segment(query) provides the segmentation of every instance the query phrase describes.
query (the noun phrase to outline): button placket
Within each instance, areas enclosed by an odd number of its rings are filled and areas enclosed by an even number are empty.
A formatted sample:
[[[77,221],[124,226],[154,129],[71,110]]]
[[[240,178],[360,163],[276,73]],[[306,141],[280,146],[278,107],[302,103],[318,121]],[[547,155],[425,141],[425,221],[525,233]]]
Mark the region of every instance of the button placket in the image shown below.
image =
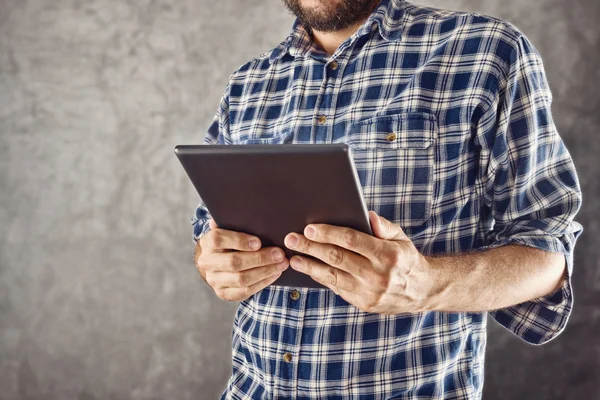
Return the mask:
[[[340,63],[336,60],[333,60],[325,65],[323,86],[330,88],[329,87],[333,89],[336,85],[337,80],[340,67],[341,67]]]
[[[287,288],[283,291],[284,297],[283,306],[287,315],[290,317],[285,320],[288,327],[294,329],[288,329],[289,333],[293,332],[293,336],[287,335],[285,340],[280,336],[280,344],[277,351],[278,365],[277,369],[279,379],[287,380],[293,383],[292,387],[296,387],[298,372],[297,370],[298,366],[299,356],[302,328],[303,330],[303,319],[306,296],[300,295],[303,289]],[[289,388],[293,392],[296,390]],[[283,395],[282,392],[277,395]],[[291,395],[288,392],[286,396]]]
[[[327,141],[329,127],[327,125],[331,123],[332,115],[328,115],[324,113],[320,112],[319,108],[325,110],[330,114],[332,109],[331,105],[335,89],[335,82],[339,65],[337,61],[333,60],[333,61],[323,64],[322,83],[317,99],[317,103],[315,109],[316,125],[314,128],[314,143],[322,143]],[[329,82],[330,79],[332,83]]]
[[[326,143],[330,134],[334,114],[336,99],[336,92],[340,85],[338,77],[343,66],[338,59],[343,61],[339,48],[335,54],[330,57],[329,62],[325,62],[322,67],[322,83],[317,98],[315,109],[316,126],[313,126],[313,132],[310,137],[314,138],[314,143]],[[321,110],[325,110],[324,114]]]
[[[335,110],[338,98],[342,85],[343,71],[348,62],[349,55],[345,53],[346,49],[344,52],[340,52],[335,55],[335,59],[331,59],[325,71],[328,81],[325,85],[326,89],[326,95],[329,100],[329,106],[331,110]],[[334,125],[333,120],[336,116],[334,111],[328,117],[328,126],[322,140],[326,143],[331,143],[333,139],[332,138],[334,134],[335,124]],[[350,43],[345,47],[353,45]]]

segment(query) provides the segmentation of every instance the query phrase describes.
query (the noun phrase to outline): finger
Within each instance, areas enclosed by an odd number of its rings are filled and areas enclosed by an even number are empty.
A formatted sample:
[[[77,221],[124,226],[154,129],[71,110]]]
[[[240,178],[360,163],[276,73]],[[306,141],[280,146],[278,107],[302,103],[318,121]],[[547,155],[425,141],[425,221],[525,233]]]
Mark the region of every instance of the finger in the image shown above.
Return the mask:
[[[320,261],[295,255],[290,260],[290,266],[294,269],[302,273],[309,275],[311,278],[334,291],[338,295],[340,290],[344,290],[354,292],[358,286],[357,278],[345,271],[328,265]]]
[[[227,288],[221,289],[221,297],[227,300],[232,301],[238,301],[246,299],[276,281],[280,277],[281,271],[271,276],[263,279],[262,280],[244,288]]]
[[[404,232],[399,225],[392,222],[381,216],[378,216],[376,212],[372,211],[369,211],[370,220],[375,236],[381,239],[390,240],[403,241],[410,240]]]
[[[382,245],[381,239],[359,231],[350,228],[324,224],[310,224],[305,227],[304,233],[307,238],[314,242],[333,244],[345,249],[352,251],[370,259],[374,260],[379,252]],[[311,228],[313,233],[311,236]]]
[[[239,272],[217,271],[211,273],[209,284],[214,288],[221,288],[234,287],[241,288],[250,286],[264,279],[283,271],[289,267],[289,261],[285,258],[284,261],[277,263],[259,267],[253,268]]]
[[[214,266],[210,269],[214,271],[236,272],[280,262],[285,259],[285,255],[282,249],[275,247],[269,247],[256,251],[238,251],[222,253],[212,253],[209,262]]]
[[[259,238],[255,236],[240,232],[216,228],[203,235],[201,239],[203,248],[207,248],[213,251],[231,250],[246,251],[253,251],[258,250],[261,246],[261,242]]]
[[[285,237],[284,242],[288,248],[292,249],[301,253],[307,254],[317,258],[330,266],[341,269],[355,276],[361,276],[361,268],[369,262],[365,258],[353,252],[335,245],[316,242],[308,239],[303,235],[295,233],[290,233]],[[291,240],[295,237],[298,241],[297,245],[293,246]]]

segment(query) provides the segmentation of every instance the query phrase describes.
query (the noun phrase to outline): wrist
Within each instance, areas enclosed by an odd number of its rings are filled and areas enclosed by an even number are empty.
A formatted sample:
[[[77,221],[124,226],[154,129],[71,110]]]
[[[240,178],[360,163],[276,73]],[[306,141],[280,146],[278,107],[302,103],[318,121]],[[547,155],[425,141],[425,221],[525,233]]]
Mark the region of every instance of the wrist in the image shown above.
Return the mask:
[[[449,297],[448,294],[451,292],[452,278],[449,273],[449,269],[444,267],[443,257],[422,256],[423,267],[426,272],[427,280],[427,287],[426,294],[422,307],[424,311],[441,311],[448,310],[451,306],[448,301]]]

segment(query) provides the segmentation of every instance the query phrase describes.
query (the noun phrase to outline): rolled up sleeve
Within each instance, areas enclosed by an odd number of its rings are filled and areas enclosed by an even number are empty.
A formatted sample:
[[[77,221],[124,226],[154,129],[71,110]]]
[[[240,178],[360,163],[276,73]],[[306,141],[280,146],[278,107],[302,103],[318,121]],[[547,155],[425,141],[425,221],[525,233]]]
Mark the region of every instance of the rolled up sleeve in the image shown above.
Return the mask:
[[[551,252],[564,253],[567,269],[567,279],[557,291],[546,296],[489,313],[499,323],[520,338],[531,344],[543,344],[554,338],[565,328],[573,306],[573,295],[571,283],[574,262],[573,252],[576,241],[584,228],[573,219],[581,207],[582,196],[578,179],[573,161],[554,124],[551,113],[552,98],[539,53],[524,36],[520,36],[507,59],[507,75],[498,85],[498,94],[495,102],[480,122],[479,138],[482,149],[480,162],[482,182],[481,189],[483,202],[493,216],[494,226],[486,235],[487,249],[512,244],[527,246]]]

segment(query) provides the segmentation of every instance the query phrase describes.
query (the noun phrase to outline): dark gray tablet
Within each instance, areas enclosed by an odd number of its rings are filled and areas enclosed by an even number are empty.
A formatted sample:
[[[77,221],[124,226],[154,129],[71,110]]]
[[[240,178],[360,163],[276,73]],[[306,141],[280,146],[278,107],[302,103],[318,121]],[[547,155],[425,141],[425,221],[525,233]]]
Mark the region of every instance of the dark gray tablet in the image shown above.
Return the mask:
[[[263,247],[277,246],[283,249],[288,259],[298,253],[287,248],[284,243],[285,236],[291,232],[303,233],[305,226],[311,223],[322,223],[348,227],[373,235],[363,197],[360,183],[354,164],[350,148],[345,144],[289,144],[265,145],[246,144],[242,145],[178,145],[174,150],[189,178],[217,224],[221,228],[255,235],[261,239]],[[272,285],[325,288],[308,276],[289,268]]]

